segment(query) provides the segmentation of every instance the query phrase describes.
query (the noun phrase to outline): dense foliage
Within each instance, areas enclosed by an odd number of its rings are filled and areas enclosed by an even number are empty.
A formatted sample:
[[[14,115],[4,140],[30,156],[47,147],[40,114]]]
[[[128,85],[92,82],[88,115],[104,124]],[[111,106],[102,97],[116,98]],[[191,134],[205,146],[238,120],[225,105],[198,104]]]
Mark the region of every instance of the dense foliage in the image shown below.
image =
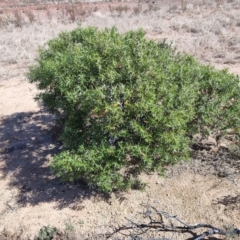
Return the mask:
[[[238,128],[240,123],[240,95],[239,78],[227,72],[227,70],[218,71],[211,67],[200,64],[191,56],[177,53],[172,47],[164,42],[156,43],[145,38],[145,33],[141,30],[121,34],[114,28],[101,31],[93,27],[83,28],[79,27],[70,33],[62,33],[55,39],[49,41],[46,46],[39,50],[39,56],[35,65],[31,67],[28,75],[30,82],[35,83],[40,91],[37,99],[42,101],[49,111],[57,116],[63,128],[61,139],[64,145],[64,150],[61,154],[54,157],[52,168],[57,175],[68,181],[83,179],[91,186],[106,192],[134,187],[135,183],[133,176],[137,176],[140,172],[156,170],[162,172],[165,165],[177,163],[180,159],[188,159],[190,139],[193,133],[206,133],[212,129]]]

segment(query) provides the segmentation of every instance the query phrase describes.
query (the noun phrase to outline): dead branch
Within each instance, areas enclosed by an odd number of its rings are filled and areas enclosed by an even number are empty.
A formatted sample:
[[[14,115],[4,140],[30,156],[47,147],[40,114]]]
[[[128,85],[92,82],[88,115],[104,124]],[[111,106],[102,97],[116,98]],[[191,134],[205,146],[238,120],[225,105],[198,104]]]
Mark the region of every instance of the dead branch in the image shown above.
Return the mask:
[[[134,240],[140,240],[146,239],[142,237],[147,236],[147,239],[155,239],[150,237],[149,233],[154,231],[155,235],[158,233],[163,232],[167,233],[168,232],[177,233],[181,234],[188,233],[192,235],[192,237],[186,239],[196,240],[200,240],[205,238],[216,234],[226,236],[240,236],[240,228],[234,228],[226,230],[218,228],[210,224],[201,223],[193,225],[190,225],[179,219],[177,215],[172,215],[167,212],[163,211],[159,211],[155,208],[147,204],[146,209],[142,214],[142,219],[139,223],[136,219],[134,221],[129,219],[127,224],[119,227],[112,227],[112,232],[105,235],[105,239],[115,239],[113,238],[117,233]],[[157,238],[160,240],[171,240],[166,238]],[[144,219],[148,220],[145,224]],[[198,233],[195,232],[198,228]],[[199,233],[200,228],[202,232]]]

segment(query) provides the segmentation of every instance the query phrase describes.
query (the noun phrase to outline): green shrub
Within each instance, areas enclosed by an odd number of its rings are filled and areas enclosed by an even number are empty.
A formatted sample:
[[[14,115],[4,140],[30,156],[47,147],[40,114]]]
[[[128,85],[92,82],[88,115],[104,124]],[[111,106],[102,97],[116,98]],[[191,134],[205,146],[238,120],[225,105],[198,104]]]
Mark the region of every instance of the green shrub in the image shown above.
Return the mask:
[[[107,193],[116,189],[124,189],[136,186],[135,178],[140,172],[156,170],[162,172],[165,165],[177,163],[180,159],[187,159],[189,155],[189,146],[192,133],[206,133],[212,129],[238,128],[240,123],[239,88],[239,78],[227,72],[227,70],[218,71],[211,67],[202,65],[191,56],[177,53],[172,47],[165,42],[157,43],[146,39],[143,30],[133,31],[121,34],[114,28],[101,31],[93,27],[83,28],[79,27],[70,33],[62,33],[55,39],[49,41],[46,47],[41,48],[36,64],[30,68],[28,75],[30,82],[35,83],[40,91],[37,99],[42,101],[49,111],[57,116],[58,122],[62,124],[63,130],[61,137],[65,149],[61,154],[54,157],[52,168],[57,175],[68,181],[83,179],[91,186]]]
[[[46,226],[45,226],[40,229],[37,237],[35,237],[35,240],[50,240],[55,239],[53,238],[57,235],[57,231],[58,232],[56,227]]]

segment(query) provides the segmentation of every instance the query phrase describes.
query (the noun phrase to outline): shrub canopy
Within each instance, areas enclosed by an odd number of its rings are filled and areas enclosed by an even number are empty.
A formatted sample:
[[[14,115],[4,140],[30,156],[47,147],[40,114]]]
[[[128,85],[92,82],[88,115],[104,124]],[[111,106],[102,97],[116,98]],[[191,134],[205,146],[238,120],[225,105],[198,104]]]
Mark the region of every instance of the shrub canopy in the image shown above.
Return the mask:
[[[189,147],[191,136],[195,133],[205,134],[213,129],[239,128],[240,124],[239,78],[227,72],[227,70],[218,71],[211,67],[200,64],[191,56],[178,53],[169,45],[165,41],[158,43],[146,39],[144,30],[132,31],[121,34],[114,28],[101,31],[93,27],[83,28],[79,27],[70,33],[62,33],[39,50],[39,55],[35,65],[31,67],[28,75],[30,82],[35,83],[40,90],[37,99],[42,101],[49,111],[56,115],[63,128],[61,139],[64,145],[64,150],[61,154],[54,157],[52,168],[57,175],[68,181],[83,179],[87,181],[89,185],[106,192],[112,191],[116,189],[125,189],[136,185],[132,177],[143,171],[156,170],[162,172],[165,165],[177,163],[180,159],[187,159],[189,155]]]

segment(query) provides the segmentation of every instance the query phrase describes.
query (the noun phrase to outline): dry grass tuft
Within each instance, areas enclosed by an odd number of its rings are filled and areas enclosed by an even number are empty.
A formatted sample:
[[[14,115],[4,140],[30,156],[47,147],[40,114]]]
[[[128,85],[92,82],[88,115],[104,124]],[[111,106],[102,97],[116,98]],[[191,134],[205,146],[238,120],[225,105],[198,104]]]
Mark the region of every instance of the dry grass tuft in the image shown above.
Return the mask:
[[[130,9],[131,8],[127,5],[118,5],[115,7],[111,5],[108,5],[108,7],[112,17],[116,16],[118,17],[122,17],[123,13],[127,13]]]
[[[142,11],[142,7],[143,6],[139,5],[133,8],[133,15],[139,15]]]
[[[15,26],[18,27],[22,27],[24,23],[24,20],[20,11],[21,10],[15,10],[13,13],[15,19],[14,20]]]
[[[26,15],[30,23],[32,23],[36,20],[35,17],[34,13],[32,11],[28,10],[26,11]]]
[[[77,13],[77,9],[73,6],[75,5],[70,5],[72,6],[67,6],[66,9],[67,15],[69,15],[69,19],[73,22],[77,21],[76,20]]]

